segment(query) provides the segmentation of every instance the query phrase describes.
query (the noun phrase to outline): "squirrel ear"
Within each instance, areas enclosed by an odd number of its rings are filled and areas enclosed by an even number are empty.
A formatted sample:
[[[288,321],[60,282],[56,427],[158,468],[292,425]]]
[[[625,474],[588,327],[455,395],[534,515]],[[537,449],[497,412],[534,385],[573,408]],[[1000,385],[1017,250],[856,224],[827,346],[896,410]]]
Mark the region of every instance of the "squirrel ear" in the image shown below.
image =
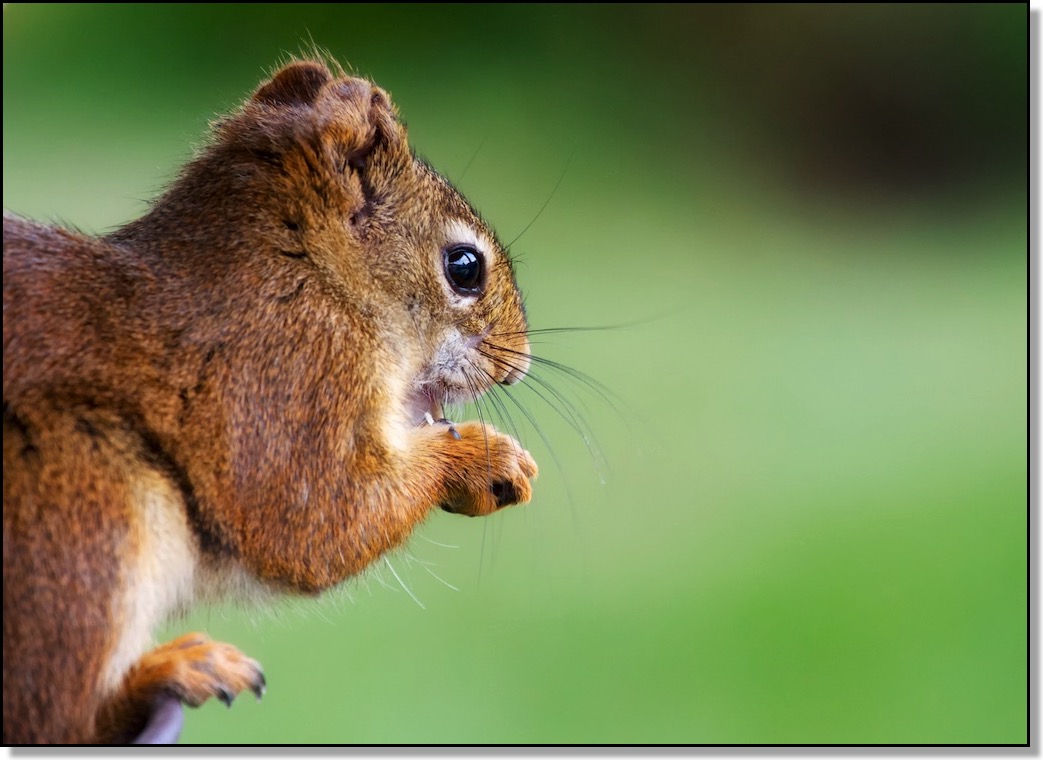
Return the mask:
[[[317,97],[320,89],[333,78],[328,69],[321,64],[310,61],[290,63],[277,72],[272,79],[261,87],[253,96],[254,101],[277,106],[311,105]]]

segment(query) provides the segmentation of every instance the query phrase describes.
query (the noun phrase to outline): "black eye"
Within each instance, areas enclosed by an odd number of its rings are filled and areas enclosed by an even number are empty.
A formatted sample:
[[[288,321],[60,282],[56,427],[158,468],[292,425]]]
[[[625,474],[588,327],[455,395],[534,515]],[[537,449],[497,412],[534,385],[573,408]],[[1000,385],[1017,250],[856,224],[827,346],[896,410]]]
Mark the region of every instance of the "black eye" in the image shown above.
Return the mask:
[[[446,250],[444,258],[445,273],[450,284],[457,292],[463,295],[472,295],[480,291],[482,283],[483,263],[481,256],[474,248],[466,245],[459,245]]]

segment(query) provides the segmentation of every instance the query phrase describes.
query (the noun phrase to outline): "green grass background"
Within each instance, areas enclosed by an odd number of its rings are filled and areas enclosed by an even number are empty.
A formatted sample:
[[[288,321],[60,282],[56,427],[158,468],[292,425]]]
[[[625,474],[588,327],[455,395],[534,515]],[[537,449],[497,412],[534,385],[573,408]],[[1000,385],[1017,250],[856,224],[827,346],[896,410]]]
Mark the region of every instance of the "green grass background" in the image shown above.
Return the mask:
[[[518,395],[554,451],[517,410],[510,416],[542,467],[532,504],[483,521],[434,514],[405,549],[319,602],[290,600],[271,609],[205,608],[160,632],[163,637],[201,628],[263,661],[269,695],[189,712],[185,742],[1021,743],[1027,740],[1026,13],[1025,7],[306,6],[4,6],[4,207],[102,232],[139,214],[202,138],[208,118],[235,105],[282,58],[316,43],[393,93],[419,151],[457,183],[508,242],[529,227],[514,246],[533,328],[637,324],[608,331],[547,334],[534,348],[610,387],[612,403],[560,372],[540,374],[590,424],[591,446],[534,393]]]

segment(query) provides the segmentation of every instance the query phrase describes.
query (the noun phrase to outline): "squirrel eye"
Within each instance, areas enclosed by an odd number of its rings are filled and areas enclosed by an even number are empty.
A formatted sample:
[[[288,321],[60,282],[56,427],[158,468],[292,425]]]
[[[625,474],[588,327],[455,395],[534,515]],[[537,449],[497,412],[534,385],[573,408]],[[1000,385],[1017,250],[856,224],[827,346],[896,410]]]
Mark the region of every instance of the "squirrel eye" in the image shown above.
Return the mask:
[[[445,273],[450,284],[460,295],[472,295],[480,291],[482,282],[483,266],[482,258],[474,248],[464,245],[459,245],[445,251],[444,260]]]

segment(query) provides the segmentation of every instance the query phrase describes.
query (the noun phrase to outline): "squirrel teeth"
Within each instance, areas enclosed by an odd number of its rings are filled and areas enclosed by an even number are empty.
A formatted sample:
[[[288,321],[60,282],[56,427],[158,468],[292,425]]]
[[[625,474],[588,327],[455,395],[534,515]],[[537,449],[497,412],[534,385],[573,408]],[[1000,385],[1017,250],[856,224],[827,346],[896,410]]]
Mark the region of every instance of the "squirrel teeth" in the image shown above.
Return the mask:
[[[424,418],[428,425],[432,425],[436,423],[447,425],[450,433],[456,441],[462,439],[453,422],[445,418],[442,404],[432,399],[430,410],[424,413]]]

